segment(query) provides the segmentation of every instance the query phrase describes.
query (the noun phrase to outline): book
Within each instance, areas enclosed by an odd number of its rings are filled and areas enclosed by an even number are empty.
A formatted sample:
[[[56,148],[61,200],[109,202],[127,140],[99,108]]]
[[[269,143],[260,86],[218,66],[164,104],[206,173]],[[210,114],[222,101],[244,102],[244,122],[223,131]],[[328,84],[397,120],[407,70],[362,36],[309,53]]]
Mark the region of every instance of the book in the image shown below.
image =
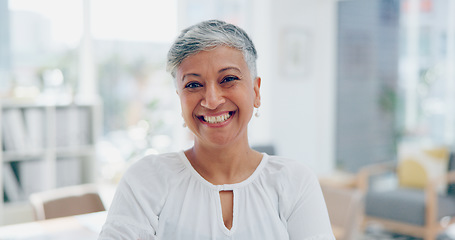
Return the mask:
[[[36,192],[40,192],[46,190],[45,178],[42,176],[46,169],[45,161],[41,159],[36,159],[32,160],[22,161],[19,164],[19,173],[20,183],[22,187],[22,190],[25,196],[29,196],[31,194]]]
[[[3,115],[3,121],[2,125],[5,137],[4,141],[5,141],[6,150],[17,151],[24,151],[28,149],[28,137],[26,132],[24,120],[21,108],[15,108],[13,109],[8,109],[4,110]]]
[[[3,118],[4,118],[2,122],[2,131],[3,149],[6,151],[14,151],[16,147],[14,143],[13,136],[13,134],[6,121],[5,117],[7,114],[6,110],[3,114]]]
[[[56,183],[57,187],[61,187],[68,186],[77,185],[82,183],[82,173],[81,162],[80,164],[81,159],[75,158],[59,158],[61,159],[57,159],[57,176]]]
[[[80,107],[78,110],[78,123],[79,121],[78,128],[78,143],[82,146],[84,146],[92,144],[91,135],[93,130],[91,125],[92,121],[91,116],[92,118],[91,109],[88,107]]]
[[[56,140],[56,147],[67,147],[69,146],[69,142],[70,132],[67,128],[71,126],[74,119],[72,119],[69,113],[70,113],[67,107],[59,107],[57,108],[56,109],[56,124],[55,128]]]
[[[16,201],[23,200],[24,198],[24,194],[20,184],[17,176],[14,171],[12,166],[11,163],[5,163],[7,164],[3,164],[3,170],[2,168],[4,184],[4,189],[5,195],[7,195],[9,201]]]
[[[43,108],[29,108],[25,109],[24,113],[26,129],[27,130],[30,148],[33,150],[38,150],[43,148],[46,146],[45,141],[45,114]]]
[[[71,106],[66,109],[68,116],[69,120],[67,123],[67,132],[68,136],[67,140],[68,142],[68,146],[74,147],[80,145],[79,138],[79,134],[81,130],[80,127],[79,114],[78,107],[74,106]]]

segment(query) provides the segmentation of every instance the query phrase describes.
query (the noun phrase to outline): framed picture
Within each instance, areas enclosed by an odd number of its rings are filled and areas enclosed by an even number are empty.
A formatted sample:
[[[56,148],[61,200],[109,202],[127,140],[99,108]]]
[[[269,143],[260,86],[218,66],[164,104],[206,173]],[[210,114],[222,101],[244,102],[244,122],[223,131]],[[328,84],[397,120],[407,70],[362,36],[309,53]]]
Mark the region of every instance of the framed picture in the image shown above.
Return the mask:
[[[285,30],[282,36],[282,51],[281,49],[282,60],[281,62],[282,66],[283,74],[288,77],[297,77],[308,76],[310,72],[311,65],[310,38],[310,34],[305,29],[297,28],[289,28]]]

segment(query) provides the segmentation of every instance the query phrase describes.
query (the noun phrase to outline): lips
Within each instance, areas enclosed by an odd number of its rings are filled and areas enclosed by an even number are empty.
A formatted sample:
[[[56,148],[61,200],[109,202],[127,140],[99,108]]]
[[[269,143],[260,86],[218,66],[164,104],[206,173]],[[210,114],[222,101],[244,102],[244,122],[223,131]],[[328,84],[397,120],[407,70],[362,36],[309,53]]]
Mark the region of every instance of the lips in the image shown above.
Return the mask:
[[[202,121],[211,124],[219,124],[224,122],[231,118],[234,113],[233,111],[229,111],[231,112],[226,112],[222,114],[215,116],[210,116],[204,115],[197,117]]]

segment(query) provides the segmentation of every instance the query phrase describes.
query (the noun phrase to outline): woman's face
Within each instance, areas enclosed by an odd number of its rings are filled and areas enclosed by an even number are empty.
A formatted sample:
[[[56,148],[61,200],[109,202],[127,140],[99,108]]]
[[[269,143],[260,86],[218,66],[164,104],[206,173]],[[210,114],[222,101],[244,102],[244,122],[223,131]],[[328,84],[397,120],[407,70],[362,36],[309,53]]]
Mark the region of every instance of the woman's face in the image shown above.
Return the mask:
[[[252,115],[254,107],[260,107],[260,78],[251,79],[251,75],[243,56],[242,52],[233,48],[222,46],[209,51],[202,51],[194,55],[187,57],[180,65],[177,70],[176,78],[177,84],[177,92],[180,98],[183,117],[188,127],[195,135],[197,143],[221,146],[240,141],[247,141],[247,127]]]

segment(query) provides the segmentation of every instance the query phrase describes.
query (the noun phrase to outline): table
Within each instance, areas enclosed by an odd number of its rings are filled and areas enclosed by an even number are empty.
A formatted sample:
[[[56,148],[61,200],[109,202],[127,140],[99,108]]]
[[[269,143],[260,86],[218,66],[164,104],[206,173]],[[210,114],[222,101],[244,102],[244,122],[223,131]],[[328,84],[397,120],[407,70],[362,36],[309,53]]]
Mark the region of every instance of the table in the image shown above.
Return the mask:
[[[96,240],[101,229],[107,217],[107,211],[99,212],[66,217],[33,222],[10,225],[0,227],[0,240],[82,240],[80,239],[89,240]]]

